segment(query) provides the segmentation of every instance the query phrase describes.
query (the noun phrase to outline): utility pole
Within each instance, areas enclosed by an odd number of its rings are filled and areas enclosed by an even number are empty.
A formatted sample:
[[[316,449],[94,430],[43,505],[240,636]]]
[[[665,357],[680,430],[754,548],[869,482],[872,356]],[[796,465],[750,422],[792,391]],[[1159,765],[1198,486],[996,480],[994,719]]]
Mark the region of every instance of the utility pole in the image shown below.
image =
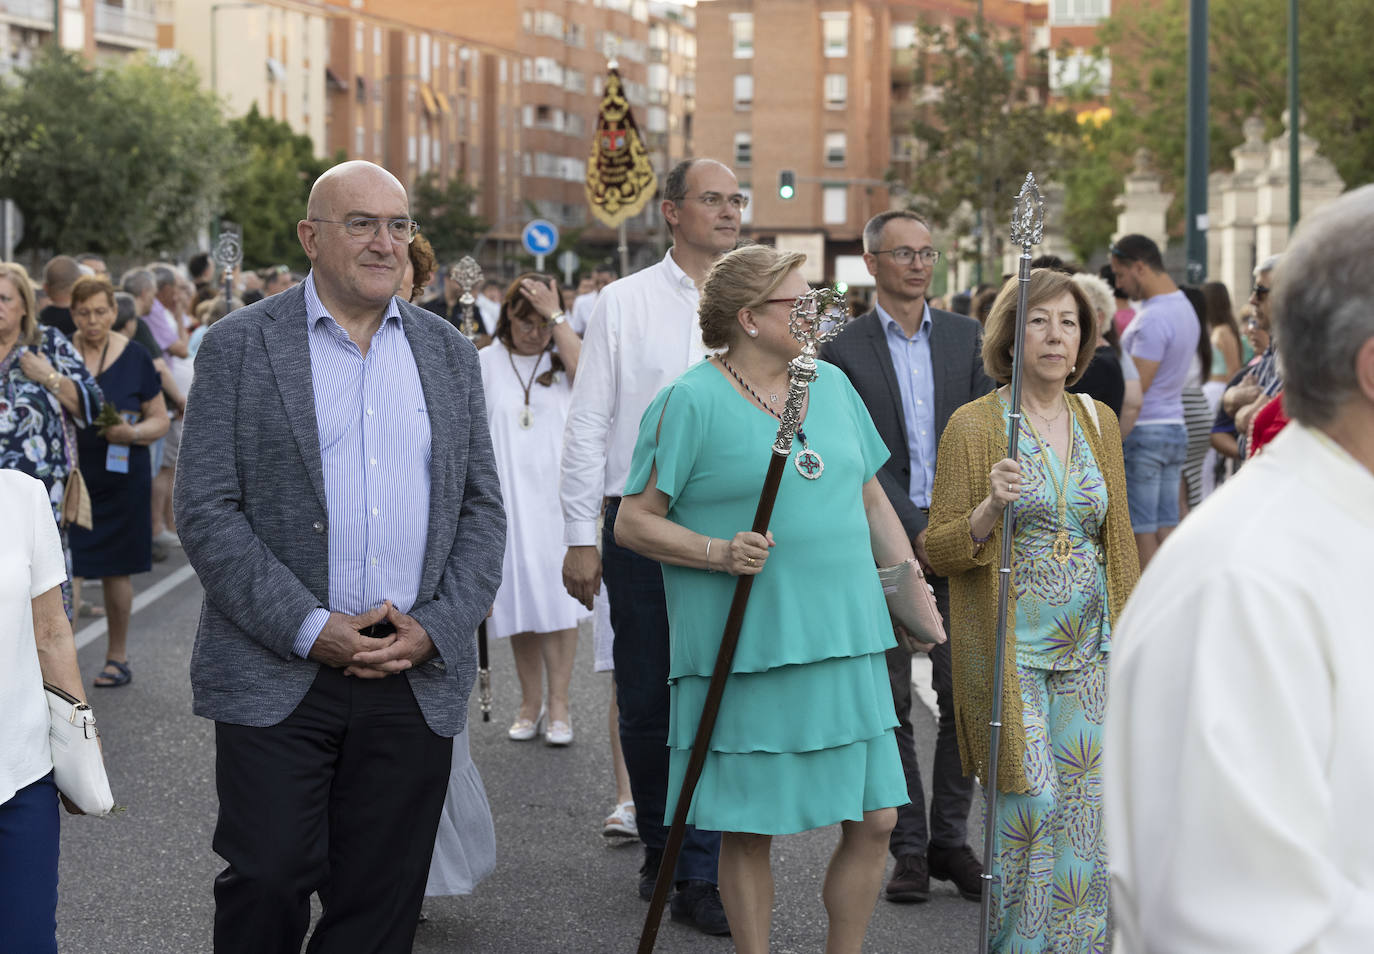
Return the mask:
[[[1297,226],[1300,216],[1300,192],[1301,186],[1300,155],[1301,113],[1299,87],[1299,33],[1298,0],[1289,0],[1288,49],[1289,65],[1288,69],[1289,147],[1289,222],[1290,234]]]
[[[1207,182],[1209,167],[1208,88],[1208,0],[1190,0],[1190,13],[1188,35],[1188,71],[1186,185],[1186,280],[1190,283],[1200,283],[1206,278],[1207,260],[1206,216],[1208,207]]]

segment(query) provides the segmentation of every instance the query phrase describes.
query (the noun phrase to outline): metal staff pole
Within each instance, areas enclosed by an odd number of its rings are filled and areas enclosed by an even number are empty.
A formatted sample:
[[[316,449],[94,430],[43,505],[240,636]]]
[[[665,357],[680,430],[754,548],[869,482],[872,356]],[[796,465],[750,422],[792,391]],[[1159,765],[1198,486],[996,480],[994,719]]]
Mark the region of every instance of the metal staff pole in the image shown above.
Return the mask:
[[[836,336],[850,316],[842,294],[822,287],[799,298],[789,318],[790,333],[802,343],[802,352],[789,363],[789,390],[752,526],[754,533],[766,534],[786,462],[789,458],[810,383],[816,379],[817,345]],[[729,675],[754,577],[746,574],[738,577],[699,723],[658,872],[654,890],[639,943],[638,954],[652,954],[665,904],[684,837],[689,808],[702,772],[727,679]]]
[[[985,833],[983,855],[984,866],[979,945],[979,954],[988,954],[991,936],[993,865],[996,848],[996,816],[998,796],[998,775],[1009,597],[1013,546],[1015,504],[1008,504],[1003,511],[995,656],[993,677],[988,764],[985,779]],[[1021,418],[1021,392],[1028,289],[1031,270],[1031,248],[1043,240],[1044,203],[1032,173],[1028,173],[1017,198],[1011,224],[1012,243],[1021,246],[1018,277],[1019,283],[1014,344],[1008,429],[1008,459],[1017,460]]]
[[[450,276],[462,290],[459,303],[463,310],[459,326],[460,332],[472,342],[480,335],[481,330],[475,319],[475,300],[471,291],[480,284],[483,278],[482,269],[473,257],[465,256],[451,269]],[[479,623],[476,635],[478,652],[478,700],[483,722],[491,722],[492,697],[487,622],[485,618]]]

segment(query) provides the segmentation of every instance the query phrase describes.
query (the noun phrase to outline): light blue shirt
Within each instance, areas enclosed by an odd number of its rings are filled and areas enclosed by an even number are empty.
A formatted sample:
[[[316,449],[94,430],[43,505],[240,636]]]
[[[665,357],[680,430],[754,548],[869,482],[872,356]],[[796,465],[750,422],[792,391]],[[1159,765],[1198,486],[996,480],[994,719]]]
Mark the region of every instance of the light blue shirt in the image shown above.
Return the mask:
[[[299,629],[292,649],[304,659],[333,611],[357,615],[389,599],[400,612],[408,612],[416,601],[426,546],[430,489],[431,432],[430,421],[417,369],[394,296],[365,356],[344,329],[327,313],[316,292],[312,273],[304,283],[311,371],[328,518],[329,607],[312,610]]]
[[[932,319],[928,302],[923,307],[922,323],[914,335],[908,337],[900,325],[879,305],[875,305],[877,314],[883,325],[900,392],[905,423],[910,469],[909,496],[914,506],[924,509],[929,507],[935,471],[937,444],[935,424],[933,367],[930,343]]]

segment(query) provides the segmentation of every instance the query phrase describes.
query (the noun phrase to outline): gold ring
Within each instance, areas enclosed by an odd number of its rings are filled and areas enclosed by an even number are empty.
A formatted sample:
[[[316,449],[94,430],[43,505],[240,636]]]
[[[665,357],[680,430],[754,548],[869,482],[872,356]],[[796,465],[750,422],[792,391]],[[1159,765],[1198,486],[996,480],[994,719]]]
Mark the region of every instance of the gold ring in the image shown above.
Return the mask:
[[[747,564],[750,568],[756,566],[756,560],[750,556],[747,560]]]

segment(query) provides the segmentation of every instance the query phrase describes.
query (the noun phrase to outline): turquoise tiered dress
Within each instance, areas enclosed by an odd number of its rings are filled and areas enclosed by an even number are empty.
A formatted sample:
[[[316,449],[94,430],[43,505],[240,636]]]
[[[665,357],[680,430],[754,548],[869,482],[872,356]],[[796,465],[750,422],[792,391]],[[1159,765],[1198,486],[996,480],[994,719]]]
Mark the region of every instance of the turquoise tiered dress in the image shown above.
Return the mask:
[[[770,525],[776,545],[753,585],[734,662],[688,822],[706,830],[786,834],[862,818],[864,812],[907,803],[906,786],[893,732],[896,721],[884,654],[895,642],[873,558],[861,488],[889,455],[864,406],[842,372],[821,362],[803,428],[810,446],[825,462],[820,479],[808,480],[787,462]],[[668,520],[725,541],[752,525],[779,422],[738,392],[712,362],[703,360],[658,395],[644,415],[624,494],[639,493],[656,466],[656,487],[670,498]],[[663,564],[670,633],[670,777],[666,819],[673,815],[736,581],[731,575]]]

